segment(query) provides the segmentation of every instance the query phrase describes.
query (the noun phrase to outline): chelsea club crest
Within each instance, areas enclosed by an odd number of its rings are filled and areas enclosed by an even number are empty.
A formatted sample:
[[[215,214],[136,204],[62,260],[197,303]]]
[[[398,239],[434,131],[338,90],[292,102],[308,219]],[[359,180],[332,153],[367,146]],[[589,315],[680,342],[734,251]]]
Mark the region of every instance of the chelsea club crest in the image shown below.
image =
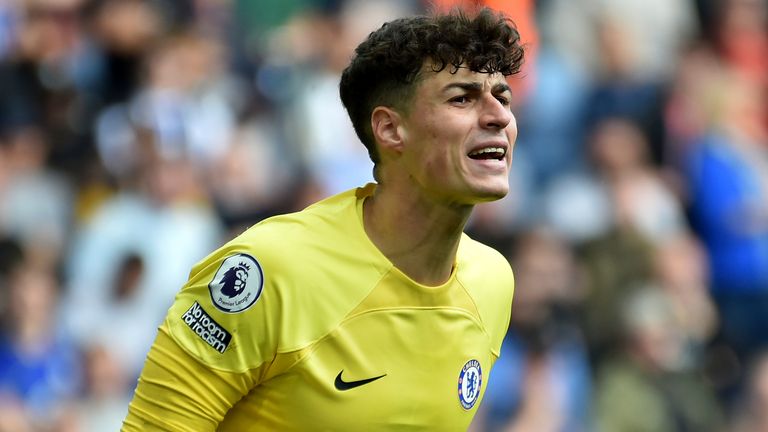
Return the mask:
[[[250,255],[239,253],[228,257],[224,260],[208,286],[213,304],[223,312],[232,313],[240,312],[252,306],[260,296],[263,286],[263,272],[258,262]]]
[[[463,408],[467,410],[471,409],[475,404],[479,398],[482,381],[482,372],[480,362],[473,359],[468,361],[461,370],[458,381],[458,394],[459,400]]]

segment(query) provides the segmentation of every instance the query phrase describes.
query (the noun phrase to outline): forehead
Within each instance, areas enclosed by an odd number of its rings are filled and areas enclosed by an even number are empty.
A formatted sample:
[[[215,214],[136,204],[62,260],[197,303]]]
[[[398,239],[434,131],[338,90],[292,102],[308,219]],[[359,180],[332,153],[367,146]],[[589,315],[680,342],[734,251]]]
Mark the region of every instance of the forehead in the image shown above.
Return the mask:
[[[480,84],[483,90],[491,89],[495,87],[499,84],[506,84],[506,78],[500,73],[491,73],[475,72],[466,67],[460,67],[456,69],[449,65],[439,72],[433,72],[432,64],[428,63],[422,68],[421,75],[421,80],[419,87],[419,92],[441,92],[448,86],[453,83],[475,83]]]

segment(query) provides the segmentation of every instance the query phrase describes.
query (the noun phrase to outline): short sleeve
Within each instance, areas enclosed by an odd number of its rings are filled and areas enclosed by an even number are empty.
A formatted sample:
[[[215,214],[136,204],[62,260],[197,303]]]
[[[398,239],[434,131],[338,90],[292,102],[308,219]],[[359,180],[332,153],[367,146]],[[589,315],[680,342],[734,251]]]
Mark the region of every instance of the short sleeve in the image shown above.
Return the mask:
[[[269,261],[252,249],[234,244],[224,247],[195,266],[187,283],[177,296],[167,315],[164,325],[172,339],[191,356],[210,368],[226,372],[241,373],[260,367],[274,358],[278,346],[274,323],[279,314],[280,301],[272,274]]]
[[[259,260],[257,252],[234,241],[207,257],[192,269],[188,281],[178,294],[158,332],[157,337],[149,353],[123,427],[124,432],[141,430],[214,431],[231,408],[244,396],[270,376],[279,373],[280,362],[274,362],[277,348],[276,326],[267,323],[279,316],[279,296],[273,293],[277,288],[267,276],[271,269],[267,260]]]

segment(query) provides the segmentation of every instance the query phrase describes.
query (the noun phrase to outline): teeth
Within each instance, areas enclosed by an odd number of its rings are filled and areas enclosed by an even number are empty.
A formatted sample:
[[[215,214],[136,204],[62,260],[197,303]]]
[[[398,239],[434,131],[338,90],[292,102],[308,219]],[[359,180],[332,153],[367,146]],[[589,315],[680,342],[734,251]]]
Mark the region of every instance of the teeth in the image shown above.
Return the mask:
[[[487,147],[489,148],[484,148],[470,152],[468,156],[473,156],[480,155],[486,153],[498,153],[505,154],[505,152],[504,148],[500,147]]]

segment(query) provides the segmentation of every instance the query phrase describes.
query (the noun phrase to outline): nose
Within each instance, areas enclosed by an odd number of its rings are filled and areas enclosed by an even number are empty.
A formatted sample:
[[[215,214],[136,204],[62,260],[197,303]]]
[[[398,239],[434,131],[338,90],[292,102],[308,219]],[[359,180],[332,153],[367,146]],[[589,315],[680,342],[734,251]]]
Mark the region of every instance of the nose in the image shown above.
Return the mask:
[[[483,111],[480,117],[481,126],[485,128],[494,129],[503,129],[507,127],[513,119],[513,115],[508,105],[503,104],[496,97],[489,95],[483,107]]]

